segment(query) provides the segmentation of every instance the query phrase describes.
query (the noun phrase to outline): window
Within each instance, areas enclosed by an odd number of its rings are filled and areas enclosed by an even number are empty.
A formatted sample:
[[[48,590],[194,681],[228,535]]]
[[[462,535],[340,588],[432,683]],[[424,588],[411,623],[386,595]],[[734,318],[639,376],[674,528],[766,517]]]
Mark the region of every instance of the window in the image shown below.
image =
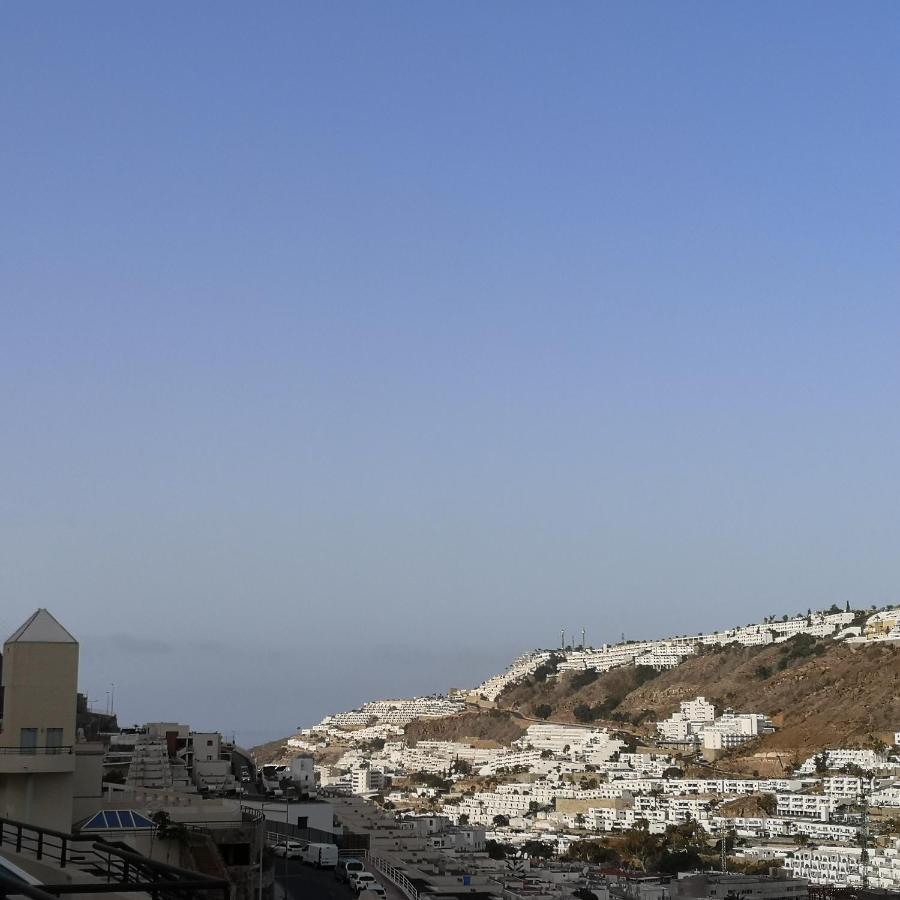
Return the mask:
[[[20,748],[23,753],[34,753],[37,746],[37,740],[38,728],[22,728],[20,734]]]
[[[56,752],[57,753],[61,751],[63,740],[63,728],[48,728],[47,731],[46,744],[49,752]]]

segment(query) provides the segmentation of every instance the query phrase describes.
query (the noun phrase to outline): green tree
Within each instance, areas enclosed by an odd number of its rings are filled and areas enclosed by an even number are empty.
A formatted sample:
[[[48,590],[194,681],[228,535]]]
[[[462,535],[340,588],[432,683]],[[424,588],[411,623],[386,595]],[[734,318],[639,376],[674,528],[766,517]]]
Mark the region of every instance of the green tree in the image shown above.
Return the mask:
[[[553,849],[547,844],[538,840],[530,840],[525,842],[522,849],[524,854],[529,857],[546,859],[553,856]]]
[[[534,705],[533,712],[536,717],[546,720],[552,713],[552,707],[545,703]]]

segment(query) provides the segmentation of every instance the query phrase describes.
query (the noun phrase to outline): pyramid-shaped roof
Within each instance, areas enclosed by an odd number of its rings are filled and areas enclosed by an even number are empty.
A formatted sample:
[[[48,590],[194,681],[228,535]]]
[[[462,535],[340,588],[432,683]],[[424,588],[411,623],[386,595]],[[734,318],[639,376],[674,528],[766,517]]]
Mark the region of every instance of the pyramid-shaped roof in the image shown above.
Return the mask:
[[[42,643],[77,643],[76,639],[44,608],[40,608],[7,639],[6,643],[19,643],[23,642]]]

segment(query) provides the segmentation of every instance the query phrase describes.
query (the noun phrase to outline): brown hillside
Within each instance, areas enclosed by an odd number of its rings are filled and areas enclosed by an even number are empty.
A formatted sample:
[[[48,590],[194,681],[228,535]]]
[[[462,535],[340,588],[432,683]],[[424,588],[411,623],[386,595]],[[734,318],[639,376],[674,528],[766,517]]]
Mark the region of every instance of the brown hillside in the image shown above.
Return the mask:
[[[828,746],[864,744],[874,738],[888,741],[900,725],[900,649],[891,644],[854,646],[827,640],[794,639],[785,643],[761,647],[731,646],[691,658],[676,668],[637,684],[641,670],[628,667],[603,674],[589,684],[577,687],[577,679],[568,673],[540,684],[532,681],[513,687],[500,698],[501,705],[531,715],[540,703],[551,706],[550,721],[575,721],[574,709],[581,704],[600,709],[596,722],[630,722],[651,735],[655,720],[676,711],[680,701],[703,695],[721,709],[729,705],[739,711],[764,712],[772,717],[778,729],[775,733],[742,748],[742,755],[776,753],[783,758],[777,767],[782,770],[788,757],[806,758],[811,753]],[[743,761],[735,769],[747,770]],[[719,765],[731,769],[726,760]]]
[[[506,711],[492,710],[483,712],[467,712],[457,716],[429,719],[419,719],[409,724],[405,730],[405,738],[410,742],[421,740],[461,741],[467,739],[494,742],[498,745],[508,745],[523,734],[528,723],[521,721]]]

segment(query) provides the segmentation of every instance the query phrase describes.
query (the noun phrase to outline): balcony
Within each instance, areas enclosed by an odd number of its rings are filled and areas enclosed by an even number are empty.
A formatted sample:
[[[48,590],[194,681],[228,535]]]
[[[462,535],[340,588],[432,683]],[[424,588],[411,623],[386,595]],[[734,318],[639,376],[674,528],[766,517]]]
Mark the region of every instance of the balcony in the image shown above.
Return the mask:
[[[20,748],[0,747],[0,774],[6,775],[23,774],[60,774],[73,773],[75,769],[75,756],[72,746],[53,746],[49,747],[36,747]]]

